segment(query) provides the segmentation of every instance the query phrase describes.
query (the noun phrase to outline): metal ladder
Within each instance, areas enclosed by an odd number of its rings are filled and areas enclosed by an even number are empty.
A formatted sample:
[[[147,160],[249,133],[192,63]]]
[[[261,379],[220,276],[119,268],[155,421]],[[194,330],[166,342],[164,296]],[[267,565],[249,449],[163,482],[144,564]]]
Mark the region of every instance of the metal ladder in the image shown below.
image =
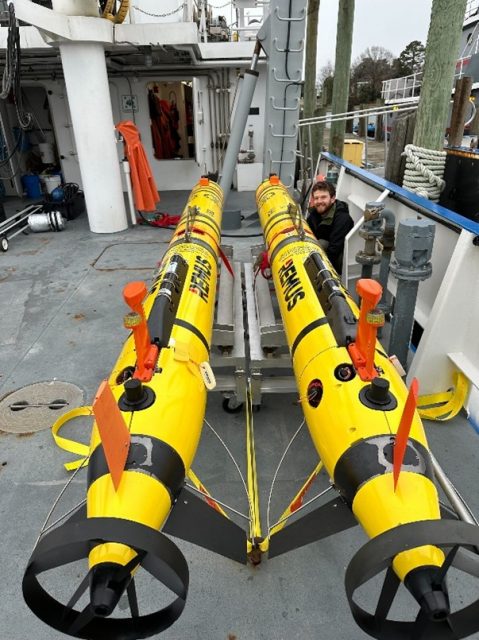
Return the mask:
[[[285,186],[292,189],[294,182],[300,101],[301,96],[303,56],[305,42],[306,0],[274,0],[271,4],[270,18],[261,37],[262,46],[268,56],[268,62],[265,115],[264,162],[264,177],[276,172]]]

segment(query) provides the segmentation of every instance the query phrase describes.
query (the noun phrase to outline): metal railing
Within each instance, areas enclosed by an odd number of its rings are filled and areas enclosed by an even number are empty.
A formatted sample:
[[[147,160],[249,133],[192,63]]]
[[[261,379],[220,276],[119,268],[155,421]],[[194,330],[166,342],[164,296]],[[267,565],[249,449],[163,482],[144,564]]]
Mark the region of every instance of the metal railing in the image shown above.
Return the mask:
[[[467,68],[469,64],[471,59],[471,55],[457,59],[454,77],[454,80],[460,79],[467,74]]]
[[[410,112],[417,109],[418,103],[405,102],[401,104],[379,106],[336,114],[332,114],[299,120],[298,125],[299,134],[298,140],[300,167],[304,176],[308,175],[313,183],[317,173],[321,151],[317,159],[312,157],[313,127],[320,127],[338,121],[363,120],[364,128],[364,158],[363,165],[368,168],[368,124],[373,118],[377,129],[378,116],[384,119],[384,165],[386,164],[388,149],[388,137],[389,133],[388,118],[389,114],[396,115],[403,112]],[[360,136],[355,136],[355,140],[361,140]]]
[[[466,7],[464,19],[466,20],[471,17],[479,13],[479,0],[468,0],[466,4]]]
[[[229,36],[229,40],[234,42],[239,41],[247,41],[256,39],[256,35],[262,25],[269,6],[269,0],[256,0],[253,7],[244,8],[238,2],[238,6],[233,0],[225,1],[217,0],[213,3],[208,0],[186,0],[185,7],[191,6],[191,10],[187,9],[188,14],[193,15],[193,7],[195,8],[198,19],[200,41],[207,42],[210,40],[211,19],[215,18],[219,10],[226,15],[229,8],[230,14],[230,19],[228,27]],[[233,19],[233,11],[237,12],[238,23]],[[245,10],[249,12],[246,15]]]
[[[422,84],[423,72],[421,71],[410,75],[386,80],[382,82],[381,98],[385,101],[399,101],[419,99],[420,91]],[[471,55],[457,59],[454,77],[454,82],[467,74],[469,64],[471,60]]]
[[[381,93],[381,98],[386,101],[389,100],[404,100],[419,97],[420,89],[422,82],[422,72],[418,72],[410,75],[383,81]]]

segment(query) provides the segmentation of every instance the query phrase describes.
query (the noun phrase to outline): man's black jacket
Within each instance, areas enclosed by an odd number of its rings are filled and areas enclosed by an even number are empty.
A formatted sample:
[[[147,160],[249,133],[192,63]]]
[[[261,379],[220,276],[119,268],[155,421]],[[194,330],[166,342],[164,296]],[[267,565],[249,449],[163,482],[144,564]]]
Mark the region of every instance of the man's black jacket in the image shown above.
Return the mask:
[[[318,240],[325,240],[329,242],[326,252],[327,256],[331,262],[336,271],[340,274],[342,270],[342,261],[345,237],[354,225],[352,218],[350,217],[348,205],[344,201],[336,200],[333,206],[334,212],[330,210],[324,215],[319,214],[314,207],[309,210],[309,216],[307,221],[313,233]]]

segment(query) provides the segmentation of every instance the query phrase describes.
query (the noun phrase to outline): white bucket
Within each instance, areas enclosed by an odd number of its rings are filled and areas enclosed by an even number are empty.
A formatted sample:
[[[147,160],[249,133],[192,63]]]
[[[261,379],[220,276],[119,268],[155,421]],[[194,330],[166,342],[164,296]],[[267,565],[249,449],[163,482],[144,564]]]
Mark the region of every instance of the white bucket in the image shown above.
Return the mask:
[[[61,185],[61,176],[57,175],[44,175],[40,177],[42,182],[47,193],[51,194],[53,190]]]
[[[73,16],[86,16],[99,17],[98,0],[53,0],[53,10],[65,14]]]
[[[38,145],[41,158],[43,164],[55,164],[55,156],[53,147],[53,143],[45,142]]]

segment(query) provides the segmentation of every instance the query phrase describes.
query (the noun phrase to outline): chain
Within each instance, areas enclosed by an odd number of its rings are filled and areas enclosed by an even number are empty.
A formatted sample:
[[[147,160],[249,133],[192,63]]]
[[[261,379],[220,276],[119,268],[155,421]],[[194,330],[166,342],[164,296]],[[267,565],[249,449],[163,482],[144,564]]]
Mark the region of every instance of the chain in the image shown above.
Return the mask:
[[[159,18],[171,16],[185,8],[188,4],[184,3],[172,11],[161,14],[159,14],[151,13],[140,8],[136,6],[133,6],[133,10],[134,9],[139,12],[152,17],[155,17]]]
[[[178,7],[178,8],[166,13],[160,14],[151,13],[136,6],[132,8],[139,12],[152,17],[159,17],[157,18],[167,17],[173,15],[181,10],[188,5],[184,3]],[[216,9],[221,9],[226,7],[232,4],[232,0],[229,1],[217,6],[210,3],[207,3],[211,8]]]

